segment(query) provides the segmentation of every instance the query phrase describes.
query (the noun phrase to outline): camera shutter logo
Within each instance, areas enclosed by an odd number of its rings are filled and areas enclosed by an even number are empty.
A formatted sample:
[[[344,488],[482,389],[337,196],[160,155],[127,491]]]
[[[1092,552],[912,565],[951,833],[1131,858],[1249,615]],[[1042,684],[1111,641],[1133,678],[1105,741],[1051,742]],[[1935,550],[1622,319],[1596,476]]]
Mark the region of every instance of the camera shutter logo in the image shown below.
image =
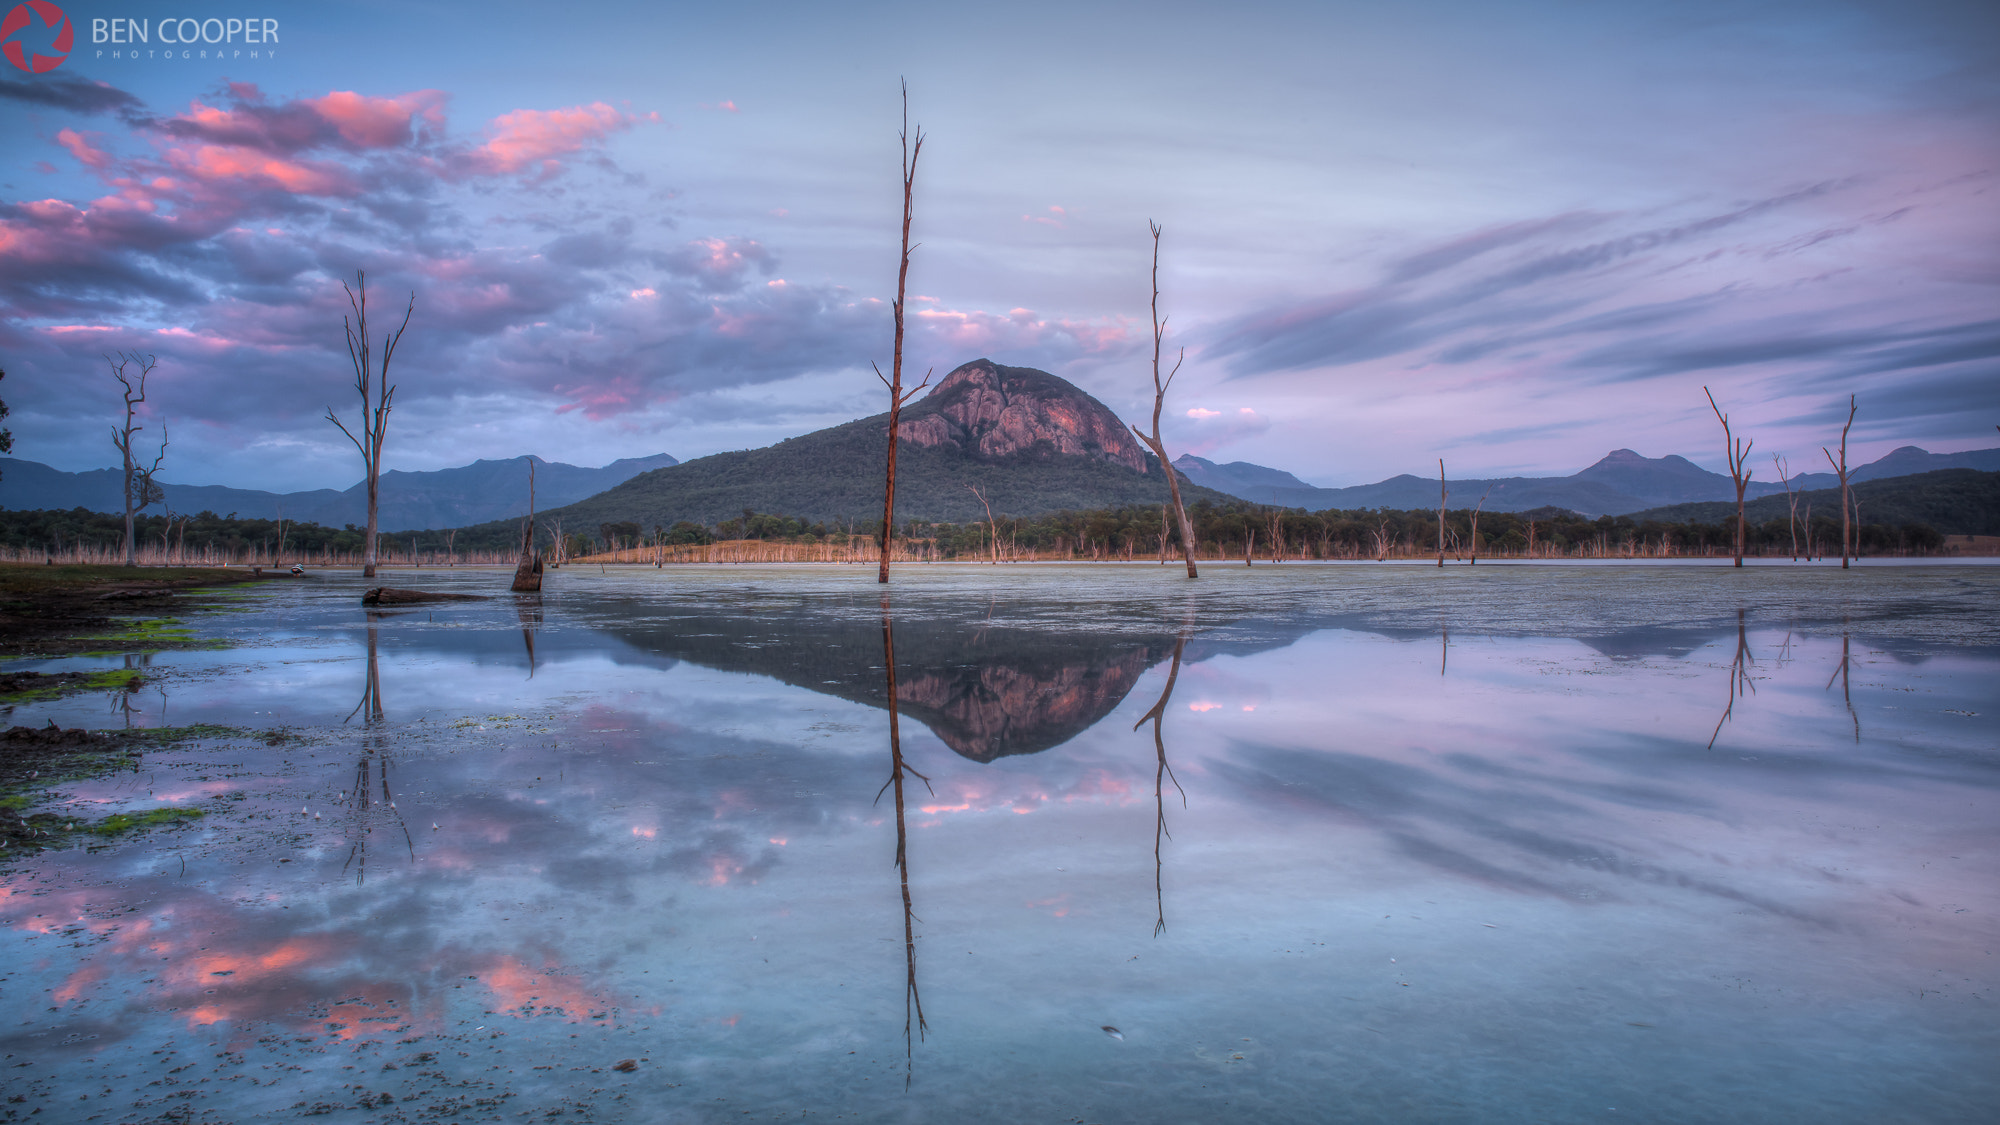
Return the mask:
[[[38,74],[52,70],[66,60],[74,42],[74,26],[61,8],[44,0],[25,0],[10,11],[0,23],[0,53],[18,69]],[[55,54],[27,53],[21,41],[13,36],[30,25],[33,16],[40,16],[43,26],[54,29],[56,33],[49,49]]]

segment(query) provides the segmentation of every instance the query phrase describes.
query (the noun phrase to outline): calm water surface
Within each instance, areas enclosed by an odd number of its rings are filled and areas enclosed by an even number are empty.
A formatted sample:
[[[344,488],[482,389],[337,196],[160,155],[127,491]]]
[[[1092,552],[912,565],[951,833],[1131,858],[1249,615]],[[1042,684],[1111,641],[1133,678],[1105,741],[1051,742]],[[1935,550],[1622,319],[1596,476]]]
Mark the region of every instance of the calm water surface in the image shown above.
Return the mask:
[[[1990,1122],[2000,1090],[2000,687],[2000,569],[1982,568],[1455,567],[1216,567],[1192,584],[1159,567],[906,567],[887,596],[857,567],[552,572],[546,594],[365,614],[356,577],[272,583],[191,622],[232,648],[153,655],[141,690],[16,707],[12,724],[231,728],[146,754],[137,770],[61,785],[46,801],[86,818],[179,805],[206,809],[200,822],[0,860],[0,1103],[6,1120],[108,1121],[418,1120],[1183,1122],[1366,1121]],[[392,583],[486,593],[504,575],[420,571]],[[5,670],[119,667],[102,657],[14,663]]]

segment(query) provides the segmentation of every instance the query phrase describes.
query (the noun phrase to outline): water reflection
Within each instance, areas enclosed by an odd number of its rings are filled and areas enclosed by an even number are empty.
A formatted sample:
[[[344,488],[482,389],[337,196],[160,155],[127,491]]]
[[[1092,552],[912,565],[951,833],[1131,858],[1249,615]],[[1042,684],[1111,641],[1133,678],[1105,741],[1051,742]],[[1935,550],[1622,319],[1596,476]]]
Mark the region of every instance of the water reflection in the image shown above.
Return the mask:
[[[1136,634],[1059,633],[956,617],[899,613],[904,674],[897,687],[900,713],[921,722],[960,756],[979,763],[1045,751],[1068,742],[1115,710],[1143,673],[1165,657],[1173,642],[1171,633],[1147,631]],[[707,609],[678,613],[660,626],[636,626],[628,620],[604,620],[598,627],[639,649],[726,670],[755,673],[824,694],[885,707],[883,685],[859,654],[878,648],[874,622],[826,607],[791,601],[773,605],[750,599],[736,614]]]
[[[917,980],[913,903],[909,884],[908,841],[904,781],[906,774],[924,781],[927,791],[931,790],[929,778],[908,765],[902,753],[899,724],[898,677],[890,599],[885,594],[880,601],[883,661],[886,688],[890,754],[892,768],[890,778],[876,796],[878,803],[883,792],[892,789],[896,830],[895,866],[899,872],[906,957],[905,1021],[904,1034],[906,1045],[906,1087],[913,1073],[912,1013],[915,1035],[922,1038],[927,1032]]]
[[[1826,690],[1830,690],[1835,676],[1840,680],[1844,705],[1852,722],[1855,743],[1859,744],[1861,736],[1861,727],[1859,715],[1854,706],[1849,678],[1849,671],[1852,665],[1851,646],[1851,637],[1847,629],[1843,626],[1841,637],[1841,653],[1835,672],[1827,681]]]
[[[1186,809],[1187,803],[1186,793],[1173,773],[1168,762],[1162,728],[1164,717],[1178,679],[1189,632],[1185,628],[1176,639],[1167,678],[1160,697],[1153,706],[1134,723],[1133,731],[1151,720],[1156,754],[1155,789],[1156,810],[1155,837],[1153,852],[1155,861],[1156,920],[1154,936],[1158,937],[1165,930],[1163,886],[1162,839],[1172,837],[1166,826],[1163,796],[1163,779],[1172,779]]]
[[[532,597],[515,596],[515,608],[528,661],[529,679],[534,679],[536,668],[535,636],[542,624],[543,610],[541,598],[538,594]]]
[[[202,721],[291,709],[285,741],[240,738],[147,753],[163,799],[204,805],[203,822],[49,856],[1,887],[0,1050],[35,1063],[0,1080],[53,1112],[150,1119],[186,1105],[217,1120],[259,1120],[392,1097],[408,1114],[633,1120],[846,1116],[851,1120],[1587,1120],[1645,1105],[1667,1120],[1975,1120],[1997,1092],[1977,1062],[1991,1054],[1990,849],[2000,776],[1990,745],[1992,651],[1902,644],[1820,622],[1789,633],[1753,604],[1652,634],[1503,638],[1452,615],[1407,615],[1404,630],[1321,629],[1324,620],[1157,607],[1109,621],[1034,623],[985,589],[956,608],[899,591],[896,600],[747,597],[737,611],[677,603],[650,622],[611,624],[627,607],[552,589],[545,608],[498,602],[358,621],[345,597],[323,632],[290,649],[171,657],[175,713]],[[1155,774],[1155,939],[1142,938],[1144,766]],[[903,917],[905,1083],[893,1083],[893,939],[880,920]],[[372,834],[408,832],[405,814],[427,833],[422,861],[383,863]],[[921,846],[925,867],[927,1008],[920,997],[911,860]],[[1165,934],[1164,844],[1176,842],[1177,918]],[[1720,743],[1711,674],[1734,647]],[[883,822],[895,815],[894,888],[878,878]],[[899,722],[920,707],[953,754]],[[111,782],[80,781],[78,801],[124,800]],[[356,654],[368,657],[361,702],[345,714]],[[913,1088],[914,1042],[926,1041],[927,1085]],[[927,1043],[929,1011],[953,1033]],[[306,796],[327,822],[295,819]],[[947,685],[913,706],[915,683]]]
[[[1756,662],[1751,654],[1746,634],[1745,610],[1739,607],[1736,612],[1736,643],[1729,670],[1726,706],[1707,743],[1707,748],[1712,749],[1724,724],[1729,722],[1740,694],[1753,694],[1757,688],[1749,672]]]
[[[379,649],[379,614],[370,612],[366,629],[366,670],[362,697],[348,717],[350,723],[356,714],[363,715],[360,755],[356,764],[353,784],[342,802],[350,844],[342,872],[353,869],[357,885],[365,884],[369,843],[381,813],[385,811],[404,836],[410,860],[414,862],[414,841],[390,789],[391,742],[382,701]],[[379,801],[375,792],[379,783]]]

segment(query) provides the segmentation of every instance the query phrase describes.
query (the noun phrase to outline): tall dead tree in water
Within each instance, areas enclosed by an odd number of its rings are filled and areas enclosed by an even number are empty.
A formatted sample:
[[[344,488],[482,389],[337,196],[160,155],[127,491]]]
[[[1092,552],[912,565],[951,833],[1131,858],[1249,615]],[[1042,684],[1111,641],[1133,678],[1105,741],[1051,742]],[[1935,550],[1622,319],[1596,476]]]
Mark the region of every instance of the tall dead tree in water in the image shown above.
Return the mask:
[[[357,270],[356,289],[343,284],[354,316],[342,320],[362,408],[359,424],[362,432],[358,438],[329,407],[326,416],[359,448],[364,460],[367,506],[363,577],[375,577],[378,559],[377,549],[379,485],[381,453],[395,387],[387,381],[393,354],[415,309],[413,291],[402,323],[393,333],[386,332],[378,369],[374,362],[366,312],[365,272]]]
[[[1797,494],[1790,484],[1787,462],[1781,456],[1773,454],[1774,467],[1787,494],[1789,510],[1788,524],[1792,547],[1792,561],[1798,561],[1798,501]]]
[[[154,356],[120,352],[116,359],[106,356],[113,377],[122,387],[124,410],[124,424],[112,427],[114,446],[120,450],[123,461],[122,477],[124,498],[124,566],[136,566],[135,515],[144,508],[164,498],[163,491],[153,478],[159,467],[168,443],[164,421],[159,452],[151,467],[143,467],[134,459],[132,446],[134,435],[145,427],[135,424],[136,407],[146,401],[146,380],[158,363]],[[128,367],[136,364],[138,368],[136,378],[128,374]]]
[[[923,382],[905,393],[902,386],[905,327],[905,297],[911,249],[910,236],[912,217],[914,175],[924,138],[920,126],[912,144],[907,113],[907,83],[903,87],[903,129],[899,136],[903,152],[902,166],[903,204],[901,235],[901,254],[896,298],[893,306],[894,334],[891,376],[884,377],[877,366],[875,372],[891,393],[887,438],[885,501],[879,537],[880,556],[877,582],[889,582],[890,542],[893,531],[899,420],[901,407],[929,384],[930,372],[926,373]]]
[[[1437,566],[1442,568],[1444,564],[1445,538],[1445,524],[1446,504],[1449,494],[1446,485],[1444,462],[1440,457],[1440,487],[1441,493],[1438,525]]]
[[[1482,494],[1471,515],[1469,550],[1470,554],[1469,565],[1476,565],[1478,541],[1477,527],[1478,521],[1485,499],[1490,495],[1491,484]]]
[[[1845,460],[1847,439],[1856,411],[1856,399],[1850,394],[1850,413],[1841,433],[1838,459],[1823,447],[1823,452],[1838,475],[1841,487],[1842,527],[1842,568],[1847,569],[1849,565],[1850,546],[1852,542],[1850,527],[1850,488],[1848,471]]]
[[[1163,379],[1160,372],[1164,325],[1158,311],[1158,271],[1159,243],[1162,227],[1148,220],[1153,243],[1152,279],[1153,357],[1152,368],[1155,397],[1150,435],[1133,424],[1133,432],[1152,449],[1167,479],[1172,504],[1180,530],[1188,578],[1198,577],[1193,546],[1193,530],[1178,488],[1178,475],[1166,453],[1160,433],[1160,418],[1166,392],[1185,357],[1183,347],[1173,368]]]
[[[535,460],[529,455],[529,503],[527,515],[522,524],[522,538],[516,573],[511,586],[513,592],[535,593],[540,591],[543,574],[543,565],[534,547],[535,503]]]
[[[1736,495],[1736,529],[1734,543],[1734,567],[1742,568],[1745,543],[1745,494],[1752,472],[1746,468],[1748,455],[1754,440],[1734,439],[1728,416],[1720,410],[1708,389],[1704,386],[1704,392],[1725,432],[1725,451]]]

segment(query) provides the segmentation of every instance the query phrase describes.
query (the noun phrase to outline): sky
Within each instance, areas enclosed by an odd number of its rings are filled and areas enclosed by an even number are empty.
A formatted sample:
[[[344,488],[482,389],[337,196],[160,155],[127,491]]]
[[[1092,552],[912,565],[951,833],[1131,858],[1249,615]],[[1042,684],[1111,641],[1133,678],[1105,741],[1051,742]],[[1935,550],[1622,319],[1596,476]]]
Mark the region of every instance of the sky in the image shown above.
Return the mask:
[[[1169,356],[1186,349],[1163,420],[1169,451],[1270,465],[1332,487],[1447,466],[1454,477],[1570,474],[1619,447],[1726,467],[1706,385],[1753,445],[1756,478],[1821,469],[1855,395],[1851,464],[1912,443],[1940,453],[2000,444],[2000,9],[1986,2],[1717,3],[905,4],[262,4],[254,44],[220,5],[68,4],[75,39],[59,65],[34,74],[0,61],[0,364],[17,456],[75,471],[117,464],[108,428],[121,406],[106,353],[155,355],[142,443],[170,433],[163,480],[283,490],[352,485],[361,456],[325,415],[360,409],[341,324],[356,271],[365,271],[374,338],[415,305],[388,375],[396,387],[384,467],[419,471],[529,453],[585,466],[664,451],[682,459],[754,446],[887,409],[870,363],[889,364],[900,216],[900,80],[925,139],[916,174],[908,356],[915,377],[983,357],[1061,374],[1134,422],[1151,413],[1148,220],[1162,224],[1159,282]],[[55,57],[55,30],[26,8],[22,57]],[[205,20],[218,43],[162,45],[161,15],[195,36]],[[148,20],[146,43],[110,41],[118,20]]]

